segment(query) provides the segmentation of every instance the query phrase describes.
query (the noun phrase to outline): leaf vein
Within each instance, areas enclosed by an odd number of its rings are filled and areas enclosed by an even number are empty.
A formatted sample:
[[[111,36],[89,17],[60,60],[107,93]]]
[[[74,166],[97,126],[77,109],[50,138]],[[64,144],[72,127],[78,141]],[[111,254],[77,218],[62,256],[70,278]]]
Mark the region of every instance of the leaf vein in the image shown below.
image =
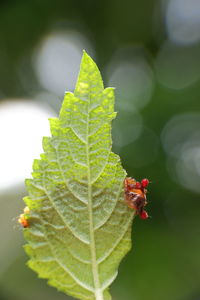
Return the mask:
[[[56,254],[56,251],[55,253],[54,249],[51,244],[51,241],[49,241],[48,236],[47,237],[46,232],[44,232],[44,235],[51,251],[53,258],[64,271],[73,278],[75,282],[76,282],[82,287],[89,291],[94,292],[94,290],[91,286],[87,285],[76,277],[76,275],[72,272],[61,262],[60,261]],[[42,220],[42,222],[44,226],[44,222]]]
[[[106,252],[105,255],[104,255],[100,258],[97,260],[98,264],[99,264],[106,260],[115,249],[123,238],[128,230],[129,226],[133,219],[135,215],[134,212],[131,216],[130,214],[128,221],[126,225],[125,233],[123,232],[116,241],[114,245],[113,243],[113,247],[109,248],[109,251]]]

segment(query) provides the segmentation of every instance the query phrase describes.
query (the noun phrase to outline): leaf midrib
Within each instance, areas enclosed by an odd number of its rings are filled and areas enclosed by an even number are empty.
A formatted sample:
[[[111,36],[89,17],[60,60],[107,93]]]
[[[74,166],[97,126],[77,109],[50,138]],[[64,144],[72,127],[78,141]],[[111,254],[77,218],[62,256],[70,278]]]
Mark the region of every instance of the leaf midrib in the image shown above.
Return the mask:
[[[90,112],[89,108],[91,103],[90,92],[89,93],[87,111],[86,133],[86,147],[87,167],[88,187],[88,204],[89,224],[90,245],[91,258],[92,272],[93,273],[94,287],[96,300],[104,300],[103,295],[103,293],[100,284],[98,270],[98,266],[96,256],[96,249],[94,233],[93,213],[92,198],[92,187],[91,176],[90,167],[89,146],[89,120],[90,122],[89,116]]]

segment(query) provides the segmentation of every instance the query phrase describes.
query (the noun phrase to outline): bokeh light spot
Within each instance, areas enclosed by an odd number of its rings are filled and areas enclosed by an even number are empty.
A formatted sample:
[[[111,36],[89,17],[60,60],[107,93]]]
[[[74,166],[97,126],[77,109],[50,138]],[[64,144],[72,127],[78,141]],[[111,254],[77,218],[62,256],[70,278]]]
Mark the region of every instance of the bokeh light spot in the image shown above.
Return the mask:
[[[187,141],[184,146],[181,152],[181,156],[179,158],[176,162],[176,172],[178,181],[185,187],[188,189],[190,189],[195,192],[200,193],[200,184],[199,186],[200,178],[200,133],[197,141],[194,137]]]
[[[169,37],[172,41],[178,44],[187,45],[198,42],[200,39],[200,1],[196,0],[170,0],[168,4],[166,15],[166,24]]]
[[[63,95],[66,89],[70,91],[74,90],[75,85],[79,70],[83,49],[85,49],[91,56],[93,53],[92,48],[90,44],[88,39],[78,31],[58,31],[50,34],[43,39],[42,43],[39,48],[35,51],[33,58],[33,63],[38,79],[40,83],[45,89],[58,95]]]
[[[108,69],[109,85],[116,87],[116,109],[119,110],[129,111],[131,110],[140,109],[147,105],[150,100],[153,91],[154,83],[154,79],[152,70],[150,66],[144,57],[135,54],[129,55],[124,50],[124,53],[116,54],[110,62]]]
[[[22,184],[25,178],[31,176],[32,163],[34,158],[39,158],[40,153],[42,153],[42,136],[49,136],[50,134],[48,118],[53,114],[49,107],[43,106],[29,100],[6,100],[0,106],[0,137],[1,141],[0,156],[0,164],[1,168],[0,177],[0,190],[7,189],[18,184]]]
[[[200,179],[200,113],[191,112],[179,115],[172,118],[166,125],[162,132],[161,137],[162,143],[168,157],[167,162],[167,168],[170,175],[174,179],[187,189],[190,189],[196,192],[200,193],[200,187],[199,183]]]
[[[183,47],[173,44],[167,41],[161,47],[155,62],[156,75],[159,82],[164,86],[168,88],[175,89],[182,89],[188,87],[197,81],[200,77],[200,46],[198,45],[187,47]]]
[[[120,113],[114,121],[113,124],[113,129],[112,133],[114,148],[118,151],[124,146],[133,142],[139,137],[142,131],[142,122],[143,124],[142,117],[136,112],[125,112],[121,111]]]
[[[200,128],[200,113],[195,112],[191,112],[189,113],[185,113],[177,115],[176,115],[169,120],[166,124],[162,131],[161,136],[161,140],[164,148],[167,154],[177,158],[179,156],[183,146],[185,143],[187,141],[193,136],[195,132],[199,132]]]

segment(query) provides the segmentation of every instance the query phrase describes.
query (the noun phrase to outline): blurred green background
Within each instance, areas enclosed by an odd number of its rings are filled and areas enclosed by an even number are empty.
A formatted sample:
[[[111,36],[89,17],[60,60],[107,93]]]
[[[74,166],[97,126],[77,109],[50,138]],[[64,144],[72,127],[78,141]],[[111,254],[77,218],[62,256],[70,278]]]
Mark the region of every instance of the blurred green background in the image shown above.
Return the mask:
[[[121,264],[118,277],[111,288],[114,300],[200,300],[200,294],[200,53],[200,1],[192,0],[103,0],[99,1],[25,0],[1,0],[0,5],[0,162],[0,300],[27,300],[44,299],[53,300],[72,299],[48,286],[45,280],[38,280],[37,275],[24,266],[27,259],[22,247],[24,241],[16,220],[24,205],[21,199],[26,193],[23,181],[25,177],[30,177],[32,161],[42,152],[41,137],[49,134],[48,117],[57,116],[65,89],[73,91],[78,73],[83,48],[95,59],[102,73],[105,86],[116,86],[116,110],[119,116],[113,123],[113,150],[120,155],[124,167],[129,175],[140,180],[146,176],[151,182],[148,195],[149,203],[147,209],[151,218],[143,221],[136,217],[133,227],[133,248]]]

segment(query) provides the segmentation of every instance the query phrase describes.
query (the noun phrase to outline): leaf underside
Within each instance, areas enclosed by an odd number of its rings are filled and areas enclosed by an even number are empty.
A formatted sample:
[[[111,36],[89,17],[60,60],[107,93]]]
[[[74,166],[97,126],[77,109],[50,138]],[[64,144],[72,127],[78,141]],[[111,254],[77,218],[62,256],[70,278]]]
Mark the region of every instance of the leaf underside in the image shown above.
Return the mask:
[[[30,226],[23,231],[28,244],[25,245],[25,249],[30,258],[28,263],[29,267],[38,273],[39,277],[48,279],[49,284],[66,293],[76,298],[92,300],[112,299],[107,289],[116,276],[119,263],[130,248],[131,244],[130,238],[133,213],[124,202],[123,182],[126,174],[122,168],[118,156],[111,151],[111,121],[115,117],[114,106],[114,92],[112,88],[104,88],[100,73],[96,65],[90,57],[84,52],[81,64],[81,68],[74,94],[66,91],[59,118],[50,118],[51,137],[43,137],[43,146],[44,152],[39,160],[34,160],[32,179],[26,179],[26,185],[29,195],[23,199],[30,210],[29,220]]]

